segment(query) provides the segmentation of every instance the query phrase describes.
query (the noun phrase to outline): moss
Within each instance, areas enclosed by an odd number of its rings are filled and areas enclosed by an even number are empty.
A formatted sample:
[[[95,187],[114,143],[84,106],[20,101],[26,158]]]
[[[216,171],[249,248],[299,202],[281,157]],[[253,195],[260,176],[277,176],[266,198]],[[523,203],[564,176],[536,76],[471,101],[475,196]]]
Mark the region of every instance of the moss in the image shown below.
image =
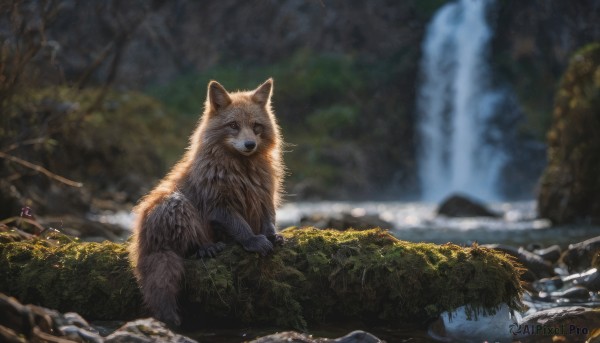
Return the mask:
[[[56,240],[35,239],[26,241],[0,244],[0,258],[2,266],[0,270],[0,290],[19,299],[23,302],[36,304],[64,311],[75,311],[90,319],[132,319],[141,314],[141,296],[130,269],[125,245],[114,243],[80,243],[76,241],[66,243],[65,239]]]
[[[540,215],[550,219],[557,224],[575,222],[600,223],[600,146],[600,136],[597,132],[600,128],[600,44],[592,44],[582,49],[573,56],[568,68],[563,77],[555,99],[553,125],[548,134],[548,166],[542,178],[538,199]]]
[[[521,286],[519,280],[519,269],[510,258],[500,253],[476,246],[463,248],[451,244],[439,245],[399,241],[384,230],[344,231],[290,228],[282,232],[286,239],[285,246],[275,248],[274,253],[265,258],[245,252],[237,245],[230,246],[215,259],[185,260],[186,274],[183,300],[187,319],[196,322],[225,325],[246,324],[275,324],[280,327],[305,328],[311,324],[344,320],[360,320],[395,326],[400,322],[420,323],[463,305],[473,314],[493,312],[498,305],[506,303],[512,308],[520,308]],[[0,245],[0,290],[18,298],[23,302],[43,305],[65,311],[76,311],[91,319],[121,319],[130,318],[140,314],[140,297],[127,261],[125,245],[112,243],[72,243],[50,246],[42,240],[30,242],[15,242]]]

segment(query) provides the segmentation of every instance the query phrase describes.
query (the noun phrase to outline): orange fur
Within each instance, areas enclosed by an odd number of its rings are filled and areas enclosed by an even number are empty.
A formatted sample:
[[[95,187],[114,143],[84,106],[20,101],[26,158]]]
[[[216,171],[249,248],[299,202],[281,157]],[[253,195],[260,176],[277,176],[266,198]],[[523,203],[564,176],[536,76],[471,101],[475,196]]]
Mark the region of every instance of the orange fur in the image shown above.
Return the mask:
[[[180,321],[176,299],[178,295],[183,274],[183,258],[199,251],[211,255],[223,247],[216,242],[218,237],[231,237],[247,250],[266,254],[280,238],[275,232],[275,209],[278,203],[284,168],[281,159],[281,142],[280,133],[270,103],[273,81],[269,79],[253,91],[229,93],[214,80],[209,83],[205,110],[197,127],[190,140],[190,146],[182,158],[153,190],[143,198],[135,209],[137,216],[130,254],[145,302],[158,319],[178,325]]]

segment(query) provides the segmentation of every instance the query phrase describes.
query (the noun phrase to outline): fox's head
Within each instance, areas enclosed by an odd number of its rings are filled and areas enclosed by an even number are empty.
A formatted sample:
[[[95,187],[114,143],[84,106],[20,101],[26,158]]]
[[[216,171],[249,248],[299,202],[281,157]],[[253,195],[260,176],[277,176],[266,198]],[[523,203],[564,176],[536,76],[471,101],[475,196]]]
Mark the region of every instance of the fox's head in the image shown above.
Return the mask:
[[[275,148],[279,133],[271,107],[270,102],[273,86],[273,80],[269,79],[252,91],[234,92],[230,93],[216,81],[211,81],[208,85],[208,91],[202,128],[202,143],[206,146],[223,146],[232,153],[244,156],[250,156],[262,152],[267,152]]]

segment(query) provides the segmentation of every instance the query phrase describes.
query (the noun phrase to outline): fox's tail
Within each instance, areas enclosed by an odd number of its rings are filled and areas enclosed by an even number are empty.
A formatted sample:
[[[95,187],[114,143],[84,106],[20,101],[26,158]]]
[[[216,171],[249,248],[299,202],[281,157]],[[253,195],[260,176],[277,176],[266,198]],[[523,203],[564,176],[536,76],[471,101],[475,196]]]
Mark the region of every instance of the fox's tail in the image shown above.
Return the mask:
[[[172,251],[168,250],[152,252],[150,254],[139,259],[136,270],[144,301],[150,310],[157,319],[171,325],[179,326],[181,322],[178,310],[177,298],[180,290],[181,281],[184,274],[183,258]]]

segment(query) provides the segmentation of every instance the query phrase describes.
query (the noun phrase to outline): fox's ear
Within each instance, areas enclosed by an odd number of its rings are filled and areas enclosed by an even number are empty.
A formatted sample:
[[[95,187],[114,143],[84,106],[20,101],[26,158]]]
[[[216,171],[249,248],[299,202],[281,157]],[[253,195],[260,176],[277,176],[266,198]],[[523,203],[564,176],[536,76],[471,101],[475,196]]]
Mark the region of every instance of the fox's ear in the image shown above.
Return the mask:
[[[222,86],[216,81],[211,81],[208,85],[208,95],[207,95],[209,102],[210,106],[217,110],[223,108],[227,106],[231,103],[231,100],[228,93],[223,86]]]
[[[272,94],[273,84],[273,79],[269,78],[255,90],[254,91],[252,95],[252,100],[258,104],[264,106],[268,103],[270,99]]]

